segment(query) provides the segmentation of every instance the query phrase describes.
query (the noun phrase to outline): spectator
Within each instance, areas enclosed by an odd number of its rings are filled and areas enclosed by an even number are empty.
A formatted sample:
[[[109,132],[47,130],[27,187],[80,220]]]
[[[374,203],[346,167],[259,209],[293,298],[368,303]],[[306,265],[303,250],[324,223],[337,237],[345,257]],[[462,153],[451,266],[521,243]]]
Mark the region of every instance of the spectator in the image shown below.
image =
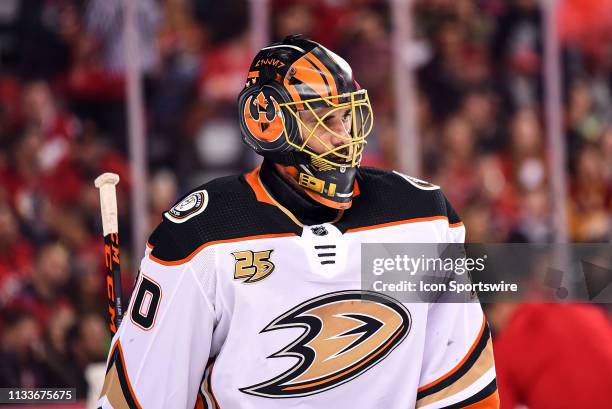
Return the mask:
[[[538,119],[535,112],[531,110],[521,110],[513,116],[510,126],[510,150],[506,165],[510,170],[511,177],[516,186],[521,190],[533,190],[542,187],[546,179],[546,167],[544,155],[544,146],[542,132]]]
[[[466,234],[466,242],[473,243],[486,243],[495,242],[494,223],[492,219],[490,206],[485,202],[477,202],[464,207],[462,219],[465,225],[469,225],[470,229]]]
[[[45,361],[46,372],[48,375],[48,387],[73,387],[77,384],[72,384],[66,381],[66,366],[68,358],[68,354],[67,335],[70,328],[76,325],[77,317],[75,312],[71,307],[64,305],[53,311],[50,317],[48,327],[45,336],[46,340]]]
[[[86,399],[89,388],[85,376],[85,372],[89,364],[102,362],[106,359],[108,344],[107,334],[108,334],[105,322],[99,315],[93,314],[85,314],[69,328],[66,334],[66,353],[57,367],[57,371],[55,380],[57,387],[76,387],[76,395],[77,399]]]
[[[536,0],[516,0],[508,3],[507,9],[498,17],[496,25],[497,29],[490,44],[493,59],[497,64],[497,70],[506,101],[506,105],[509,110],[527,109],[534,109],[541,100],[541,91],[542,85],[540,71],[542,67],[542,19],[539,4]]]
[[[601,152],[594,145],[587,145],[577,154],[576,174],[571,189],[570,216],[571,236],[573,240],[590,242],[605,241],[609,239],[611,231],[610,215],[611,187],[605,180],[604,166]]]
[[[41,146],[38,152],[38,159],[42,173],[52,170],[68,153],[70,142],[76,138],[80,126],[76,118],[60,109],[47,83],[43,81],[37,81],[28,85],[24,91],[24,111],[26,121],[25,128],[32,128],[39,129],[42,137]]]
[[[464,118],[460,116],[454,116],[446,121],[443,131],[444,154],[437,184],[445,186],[445,191],[451,201],[459,208],[463,208],[469,198],[476,194],[477,188],[477,174],[472,162],[475,154],[475,136],[473,130],[468,121]]]
[[[605,182],[609,188],[612,184],[612,125],[609,125],[603,134],[600,143],[600,147],[602,154],[603,170]]]
[[[524,192],[520,199],[520,210],[517,222],[510,233],[509,242],[545,243],[552,241],[552,230],[550,208],[547,192],[542,187]]]
[[[237,95],[243,87],[244,78],[244,72],[248,71],[251,60],[251,51],[250,37],[247,31],[240,33],[223,43],[215,47],[207,54],[205,62],[202,66],[199,79],[200,97],[202,100],[213,103],[221,103],[233,107]]]
[[[463,79],[463,71],[468,64],[466,60],[467,55],[464,29],[453,17],[447,17],[436,32],[433,45],[434,51],[433,57],[429,63],[420,70],[418,80],[429,100],[435,117],[444,119],[456,112],[460,105],[464,86]]]
[[[63,304],[69,304],[69,300],[66,296],[64,291],[70,277],[69,253],[65,246],[57,242],[53,242],[47,244],[42,247],[37,256],[35,269],[30,281],[24,287],[13,303],[20,308],[31,312],[41,326],[46,329],[51,315],[54,309]]]
[[[274,37],[279,40],[289,35],[297,33],[301,33],[311,38],[316,27],[315,5],[314,2],[286,2],[280,9],[275,18],[274,31]]]
[[[480,152],[499,152],[506,147],[504,145],[505,140],[500,119],[501,114],[498,110],[497,103],[495,96],[490,90],[480,88],[467,91],[462,101],[460,110],[462,115],[470,124],[474,130],[478,148]]]
[[[179,193],[177,180],[172,172],[167,170],[160,170],[152,178],[150,192],[151,203],[150,222],[150,228],[153,229],[158,223],[164,212],[175,203],[178,198]]]
[[[11,210],[6,202],[0,202],[0,308],[2,308],[19,292],[24,281],[30,278],[33,268],[32,257],[34,252],[31,243],[20,236],[19,234],[16,216]]]
[[[2,364],[0,368],[0,384],[4,387],[19,387],[23,388],[46,387],[49,380],[46,376],[40,325],[35,317],[25,312],[17,310],[4,313],[5,323],[1,336],[0,357]]]
[[[501,408],[514,408],[524,405],[530,408],[548,409],[599,408],[607,407],[610,401],[610,381],[612,374],[612,329],[603,312],[590,305],[567,305],[549,304],[533,305],[501,304],[487,315],[494,330],[494,349]]]

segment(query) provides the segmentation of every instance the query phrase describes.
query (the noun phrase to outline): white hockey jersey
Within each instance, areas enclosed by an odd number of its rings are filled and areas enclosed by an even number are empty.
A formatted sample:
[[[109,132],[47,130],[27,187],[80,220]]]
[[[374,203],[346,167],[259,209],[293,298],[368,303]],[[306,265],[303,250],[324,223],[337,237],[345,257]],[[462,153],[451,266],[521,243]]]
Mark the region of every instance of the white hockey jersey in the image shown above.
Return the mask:
[[[399,174],[364,168],[358,171],[354,204],[338,221],[315,226],[304,225],[273,198],[261,182],[258,169],[246,175],[218,179],[193,191],[164,215],[164,220],[150,238],[136,286],[122,323],[112,343],[107,366],[107,374],[99,404],[102,408],[424,408],[499,408],[491,338],[479,303],[453,304],[402,303],[386,295],[361,290],[360,247],[361,243],[462,242],[466,231],[438,187]]]

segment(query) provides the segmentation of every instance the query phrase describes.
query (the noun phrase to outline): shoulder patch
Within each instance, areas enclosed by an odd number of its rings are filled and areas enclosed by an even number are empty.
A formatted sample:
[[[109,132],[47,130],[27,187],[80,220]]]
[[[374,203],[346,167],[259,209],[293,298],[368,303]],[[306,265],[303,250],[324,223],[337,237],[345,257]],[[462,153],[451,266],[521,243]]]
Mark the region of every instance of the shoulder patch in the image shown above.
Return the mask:
[[[208,194],[206,190],[199,190],[191,193],[165,213],[164,216],[170,221],[177,223],[183,223],[197,215],[201,214],[206,208],[208,204]]]
[[[422,190],[437,190],[441,188],[439,186],[422,180],[414,177],[403,174],[394,170],[393,173],[394,173],[403,178],[411,184],[416,187]]]

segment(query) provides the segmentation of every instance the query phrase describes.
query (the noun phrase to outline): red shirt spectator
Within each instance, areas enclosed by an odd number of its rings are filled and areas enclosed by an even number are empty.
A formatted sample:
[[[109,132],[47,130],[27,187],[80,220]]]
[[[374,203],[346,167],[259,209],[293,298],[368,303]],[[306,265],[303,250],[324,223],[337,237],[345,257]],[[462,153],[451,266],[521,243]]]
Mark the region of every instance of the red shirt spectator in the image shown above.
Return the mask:
[[[498,336],[494,338],[494,347],[498,385],[502,409],[513,409],[522,404],[530,408],[545,409],[572,409],[581,408],[598,409],[609,408],[612,401],[612,327],[609,320],[602,311],[591,305],[525,304],[517,307],[508,323]]]
[[[204,60],[199,80],[200,94],[203,98],[212,100],[218,102],[228,102],[235,103],[236,97],[244,85],[244,73],[248,71],[252,58],[250,44],[250,37],[245,33],[211,50]]]

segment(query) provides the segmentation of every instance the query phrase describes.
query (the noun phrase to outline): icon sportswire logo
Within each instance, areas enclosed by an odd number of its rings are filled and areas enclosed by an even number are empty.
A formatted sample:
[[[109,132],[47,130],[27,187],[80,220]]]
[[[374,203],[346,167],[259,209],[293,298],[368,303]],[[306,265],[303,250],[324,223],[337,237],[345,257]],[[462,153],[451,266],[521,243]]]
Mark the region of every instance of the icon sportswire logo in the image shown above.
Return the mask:
[[[261,333],[287,328],[304,328],[304,333],[292,343],[269,357],[294,357],[299,359],[293,367],[273,378],[251,386],[239,389],[244,393],[271,398],[288,398],[306,396],[322,392],[347,382],[359,376],[385,358],[405,339],[411,328],[411,313],[399,302],[392,298],[382,294],[366,291],[343,291],[326,294],[309,300],[295,307],[274,320],[263,329]]]

